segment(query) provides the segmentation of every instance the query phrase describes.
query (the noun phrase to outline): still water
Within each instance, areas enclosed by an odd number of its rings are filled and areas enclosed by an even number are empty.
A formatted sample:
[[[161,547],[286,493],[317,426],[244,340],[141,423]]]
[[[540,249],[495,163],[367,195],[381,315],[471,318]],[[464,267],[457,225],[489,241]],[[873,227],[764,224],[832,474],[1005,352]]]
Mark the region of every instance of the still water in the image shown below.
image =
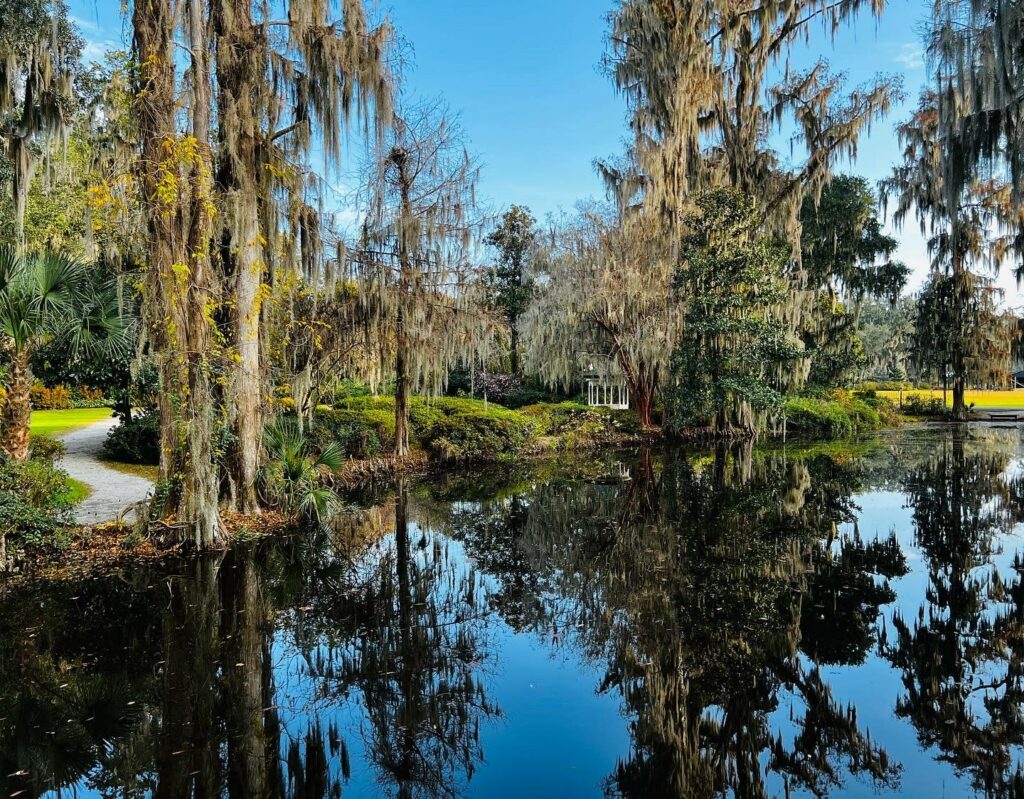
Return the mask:
[[[1024,438],[1017,428],[974,427],[967,431],[922,426],[857,444],[695,452],[637,452],[480,470],[380,490],[331,530],[153,570],[133,568],[76,581],[16,588],[0,601],[0,796],[398,797],[1021,796],[1024,734]]]

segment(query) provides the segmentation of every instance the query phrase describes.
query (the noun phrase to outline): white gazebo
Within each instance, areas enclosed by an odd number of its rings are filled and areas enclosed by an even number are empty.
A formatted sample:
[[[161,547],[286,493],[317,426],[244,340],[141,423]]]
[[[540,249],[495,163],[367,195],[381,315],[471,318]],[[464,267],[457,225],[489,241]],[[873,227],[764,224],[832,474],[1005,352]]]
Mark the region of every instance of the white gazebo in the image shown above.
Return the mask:
[[[592,364],[584,376],[587,392],[587,405],[593,407],[608,407],[613,409],[626,410],[630,405],[630,396],[628,387],[625,382],[620,376],[611,374],[611,370],[597,371]]]

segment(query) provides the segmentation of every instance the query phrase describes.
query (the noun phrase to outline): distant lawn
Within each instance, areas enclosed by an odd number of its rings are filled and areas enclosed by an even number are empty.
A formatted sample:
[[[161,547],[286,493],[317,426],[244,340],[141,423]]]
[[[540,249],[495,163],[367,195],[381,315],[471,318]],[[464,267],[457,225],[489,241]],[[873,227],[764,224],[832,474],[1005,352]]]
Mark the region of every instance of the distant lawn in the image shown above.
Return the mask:
[[[983,390],[967,390],[965,400],[968,406],[973,403],[977,409],[992,408],[1024,408],[1024,390],[997,390],[993,391]],[[943,392],[939,390],[909,390],[902,392],[904,399],[912,395],[927,398],[942,398]],[[898,403],[900,392],[896,391],[877,391],[878,394]],[[952,406],[952,390],[947,392],[947,406]]]
[[[31,434],[57,437],[76,429],[88,426],[97,422],[112,418],[112,411],[108,408],[88,408],[84,409],[54,410],[43,410],[31,412]]]

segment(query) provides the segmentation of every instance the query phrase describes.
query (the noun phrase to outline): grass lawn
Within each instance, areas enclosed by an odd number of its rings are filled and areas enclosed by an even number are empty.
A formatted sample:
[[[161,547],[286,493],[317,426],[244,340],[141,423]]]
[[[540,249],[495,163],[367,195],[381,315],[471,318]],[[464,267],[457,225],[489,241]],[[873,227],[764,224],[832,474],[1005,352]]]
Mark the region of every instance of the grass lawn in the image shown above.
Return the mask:
[[[72,504],[77,505],[89,497],[93,492],[93,488],[89,485],[81,481],[71,478],[68,481],[70,485],[69,498]]]
[[[968,406],[973,403],[977,409],[990,408],[1024,408],[1024,390],[967,390],[965,400]],[[943,393],[941,390],[909,390],[902,392],[904,398],[913,395],[930,398],[941,398]],[[897,403],[899,402],[900,391],[878,391],[879,396],[884,396]],[[947,406],[952,406],[952,391],[948,391],[947,396]]]
[[[108,408],[88,408],[84,409],[54,410],[32,411],[30,433],[57,437],[73,430],[107,419],[111,419],[112,411]]]

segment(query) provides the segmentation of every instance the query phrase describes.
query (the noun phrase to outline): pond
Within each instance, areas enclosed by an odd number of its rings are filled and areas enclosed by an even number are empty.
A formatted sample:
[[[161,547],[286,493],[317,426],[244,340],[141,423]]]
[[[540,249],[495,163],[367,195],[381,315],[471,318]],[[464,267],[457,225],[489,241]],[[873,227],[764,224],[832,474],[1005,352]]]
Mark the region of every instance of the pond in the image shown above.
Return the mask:
[[[467,471],[379,490],[328,530],[153,569],[136,567],[68,582],[14,586],[0,601],[0,788],[3,796],[396,797],[1019,796],[1024,792],[1024,582],[1024,451],[1020,429],[976,426],[964,431],[925,425],[857,444],[617,453]]]

